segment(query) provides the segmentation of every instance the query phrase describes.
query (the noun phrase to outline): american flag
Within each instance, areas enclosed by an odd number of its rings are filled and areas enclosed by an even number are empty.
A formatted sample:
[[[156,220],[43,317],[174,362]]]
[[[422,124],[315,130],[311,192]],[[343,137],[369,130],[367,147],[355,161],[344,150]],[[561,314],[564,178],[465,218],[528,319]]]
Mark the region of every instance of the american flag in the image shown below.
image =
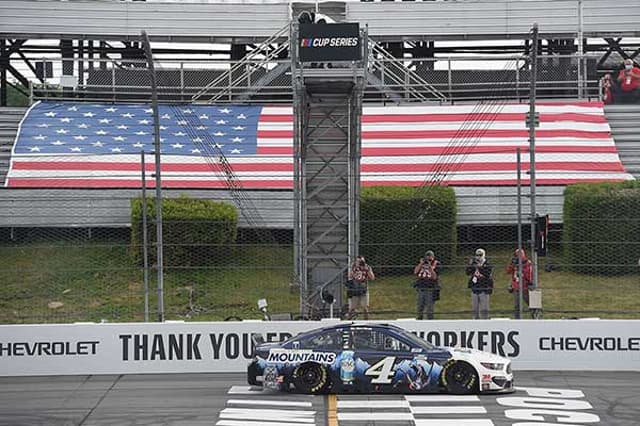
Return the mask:
[[[451,185],[499,186],[516,184],[516,146],[522,149],[523,185],[528,183],[528,130],[525,123],[528,104],[502,104],[495,105],[415,106],[368,106],[363,108],[361,178],[363,185],[405,185],[416,186],[432,183]],[[146,152],[146,171],[153,172],[153,123],[151,106],[143,104],[106,105],[85,103],[40,102],[34,105],[23,118],[13,150],[6,186],[13,187],[137,188],[141,186],[140,152]],[[219,162],[222,156],[228,160],[240,185],[248,189],[291,189],[293,184],[293,119],[291,106],[199,105],[161,105],[159,109],[163,188],[226,188],[228,178]],[[577,182],[616,181],[632,179],[621,164],[601,102],[571,102],[567,103],[539,103],[540,124],[536,132],[536,182],[543,185],[563,185]],[[147,173],[147,185],[154,186],[153,178]]]

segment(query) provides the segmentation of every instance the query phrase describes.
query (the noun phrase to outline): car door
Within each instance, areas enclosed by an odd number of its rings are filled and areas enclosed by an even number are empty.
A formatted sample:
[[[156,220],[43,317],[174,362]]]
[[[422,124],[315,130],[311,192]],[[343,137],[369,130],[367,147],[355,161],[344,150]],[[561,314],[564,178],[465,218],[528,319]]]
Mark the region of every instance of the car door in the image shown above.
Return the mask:
[[[351,329],[351,337],[349,345],[354,354],[356,370],[355,383],[359,390],[365,392],[392,392],[402,390],[404,383],[399,381],[399,367],[411,362],[413,355],[411,346],[399,336],[386,329],[371,327],[360,327]]]

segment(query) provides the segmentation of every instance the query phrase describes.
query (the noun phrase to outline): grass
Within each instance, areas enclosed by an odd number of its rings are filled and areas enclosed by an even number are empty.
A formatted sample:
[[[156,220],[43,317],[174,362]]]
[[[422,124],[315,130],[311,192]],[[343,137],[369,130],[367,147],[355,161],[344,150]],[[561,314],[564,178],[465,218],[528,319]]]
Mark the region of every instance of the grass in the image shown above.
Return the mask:
[[[0,290],[0,323],[99,321],[119,322],[144,320],[144,289],[142,268],[131,260],[126,242],[119,241],[91,242],[84,241],[48,242],[17,244],[0,247],[0,272],[4,280]],[[292,260],[290,247],[247,247],[239,254],[229,257],[231,264],[183,269],[166,268],[164,278],[165,319],[204,320],[222,320],[228,317],[261,318],[255,304],[258,299],[267,298],[270,312],[298,312],[299,296],[296,288],[291,286]],[[640,318],[640,288],[638,275],[611,277],[586,275],[563,271],[546,272],[540,268],[540,281],[543,292],[544,318],[588,317],[615,318]],[[377,268],[378,279],[370,285],[372,319],[387,319],[414,316],[416,298],[412,275],[389,275],[381,268]],[[470,295],[466,285],[467,279],[461,268],[449,268],[441,277],[442,284],[441,299],[436,305],[436,318],[470,318]],[[509,257],[509,250],[490,250],[495,267],[495,290],[491,300],[492,316],[512,317],[512,295],[507,292],[510,277],[502,270]],[[156,295],[155,272],[151,271],[149,291],[150,320],[155,320]]]

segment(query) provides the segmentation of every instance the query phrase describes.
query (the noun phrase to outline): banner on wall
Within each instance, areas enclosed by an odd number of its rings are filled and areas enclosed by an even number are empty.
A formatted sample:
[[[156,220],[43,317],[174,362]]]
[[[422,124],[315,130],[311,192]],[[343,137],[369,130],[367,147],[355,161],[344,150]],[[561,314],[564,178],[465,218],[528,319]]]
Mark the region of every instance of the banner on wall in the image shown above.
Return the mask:
[[[248,321],[244,322],[152,323],[43,325],[0,325],[0,376],[98,374],[184,373],[207,372],[245,372],[252,353],[251,333],[261,333],[266,341],[281,341],[303,331],[332,324],[338,321],[302,322],[277,322]],[[390,322],[413,332],[436,345],[469,347],[495,353],[513,359],[513,369],[535,370],[637,370],[640,353],[640,321],[612,320],[542,320],[432,321],[399,320]]]

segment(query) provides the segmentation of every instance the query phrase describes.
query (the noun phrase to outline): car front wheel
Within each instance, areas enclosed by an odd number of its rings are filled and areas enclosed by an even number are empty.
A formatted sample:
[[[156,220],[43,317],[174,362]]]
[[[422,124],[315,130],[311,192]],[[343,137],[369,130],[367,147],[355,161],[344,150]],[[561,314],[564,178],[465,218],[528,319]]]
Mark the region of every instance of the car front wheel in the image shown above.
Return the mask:
[[[326,367],[320,364],[313,362],[309,362],[302,364],[295,369],[293,375],[293,382],[297,391],[304,393],[308,393],[312,394],[321,393],[327,390],[329,386],[329,375]]]
[[[442,382],[447,391],[452,394],[473,394],[478,392],[478,376],[474,368],[468,363],[461,361],[454,361],[445,365],[442,374]]]

